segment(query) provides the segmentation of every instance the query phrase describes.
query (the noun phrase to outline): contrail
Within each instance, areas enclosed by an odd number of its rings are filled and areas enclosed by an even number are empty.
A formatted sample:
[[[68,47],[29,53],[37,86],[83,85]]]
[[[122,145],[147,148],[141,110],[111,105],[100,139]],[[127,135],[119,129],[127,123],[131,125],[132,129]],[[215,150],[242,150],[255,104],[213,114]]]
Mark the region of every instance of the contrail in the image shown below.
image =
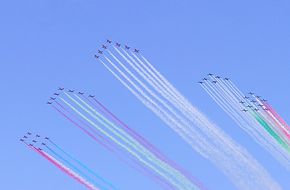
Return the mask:
[[[249,96],[244,95],[231,80],[227,78],[223,80],[218,76],[213,77],[211,74],[209,78],[204,78],[203,82],[199,82],[201,86],[209,95],[212,99],[216,101],[219,106],[246,132],[259,144],[270,153],[284,166],[288,169],[290,169],[290,156],[289,152],[290,148],[289,135],[287,132],[287,128],[285,124],[282,123],[274,113],[270,111],[270,107],[266,105],[267,103],[256,96],[251,92]],[[226,107],[227,109],[223,109]],[[227,110],[231,109],[231,111]]]
[[[214,164],[226,174],[239,189],[282,189],[252,156],[248,152],[238,145],[207,118],[174,88],[150,63],[146,58],[139,54],[128,51],[128,56],[121,48],[117,47],[118,51],[114,48],[115,53],[109,49],[99,60],[116,78],[120,82],[144,104],[150,109],[185,140],[192,146],[192,148]]]

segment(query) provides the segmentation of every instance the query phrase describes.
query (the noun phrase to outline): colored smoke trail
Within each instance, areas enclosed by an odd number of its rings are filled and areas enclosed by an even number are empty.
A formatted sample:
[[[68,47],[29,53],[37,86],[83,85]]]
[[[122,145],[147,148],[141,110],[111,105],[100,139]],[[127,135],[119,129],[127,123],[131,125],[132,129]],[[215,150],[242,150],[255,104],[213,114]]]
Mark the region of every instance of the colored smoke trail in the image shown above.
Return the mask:
[[[112,153],[116,155],[118,159],[125,163],[127,165],[146,175],[147,175],[151,178],[157,183],[166,188],[172,189],[171,185],[166,183],[158,176],[149,171],[143,166],[138,162],[135,160],[129,159],[129,160],[121,154],[117,147],[112,143],[106,139],[105,138],[106,143],[105,144],[95,137],[98,136],[98,137],[102,136],[95,131],[90,132],[83,127],[86,127],[92,130],[91,127],[79,119],[75,119],[78,117],[72,115],[65,107],[58,102],[54,102],[58,105],[58,109],[56,106],[52,105],[53,108],[72,123],[79,128],[89,136],[95,141],[100,144]],[[59,109],[63,109],[65,112],[69,113],[70,116],[69,116]],[[81,122],[79,123],[75,122],[77,121]]]
[[[27,144],[26,144],[27,146],[39,154],[54,165],[62,171],[86,187],[91,190],[100,190],[77,173],[72,170],[71,169],[67,167],[52,156],[46,152],[42,150],[40,150],[34,147],[32,147]]]
[[[290,145],[289,136],[284,126],[281,125],[282,122],[270,111],[270,107],[266,107],[267,103],[258,98],[251,93],[249,94],[254,97],[252,98],[243,94],[232,81],[227,78],[222,80],[220,76],[211,76],[211,74],[209,78],[204,78],[203,82],[199,82],[201,86],[209,95],[231,118],[260,145],[269,152],[284,166],[288,169],[290,169],[290,156],[289,147]]]
[[[163,179],[162,183],[171,189],[186,189],[190,190],[195,189],[201,189],[197,183],[193,179],[190,175],[177,167],[177,165],[170,162],[163,155],[161,156],[160,152],[142,137],[131,129],[125,126],[123,122],[115,116],[113,118],[113,114],[109,114],[108,110],[101,106],[100,107],[103,111],[107,110],[107,114],[103,114],[95,109],[91,101],[88,101],[87,98],[83,98],[75,94],[72,96],[65,92],[63,96],[58,99],[60,100],[67,109],[71,110],[76,115],[78,115],[78,118],[85,122],[108,139],[109,140],[119,146],[124,151],[129,153],[136,160],[147,168],[151,172],[160,177],[157,179]],[[54,106],[60,107],[56,103]],[[124,130],[125,127],[127,130]]]
[[[127,51],[130,57],[122,53],[122,48],[117,48],[121,51],[115,51],[114,48],[109,47],[109,51],[104,52],[104,54],[99,60],[112,74],[122,84],[146,106],[150,109],[187,142],[191,145],[193,149],[209,160],[225,173],[239,189],[281,189],[280,187],[262,167],[248,152],[238,145],[229,137],[211,122],[184,97],[148,62],[142,55],[133,53],[132,51]],[[137,63],[140,67],[136,66]]]

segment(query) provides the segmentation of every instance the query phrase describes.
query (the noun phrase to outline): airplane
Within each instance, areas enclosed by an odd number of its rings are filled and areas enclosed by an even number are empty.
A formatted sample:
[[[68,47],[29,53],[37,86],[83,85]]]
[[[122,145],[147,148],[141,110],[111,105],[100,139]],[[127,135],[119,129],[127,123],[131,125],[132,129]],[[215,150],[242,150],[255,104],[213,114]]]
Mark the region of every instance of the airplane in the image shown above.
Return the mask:
[[[204,83],[200,81],[198,83],[202,84]]]
[[[262,97],[260,96],[256,96],[256,98],[260,99]]]
[[[83,95],[85,93],[83,92],[78,92],[78,94]]]
[[[112,43],[112,41],[108,39],[105,41],[108,43]]]
[[[257,108],[254,109],[255,111],[259,111],[259,109]]]
[[[99,50],[98,51],[99,54],[103,54],[103,51]]]
[[[131,48],[129,46],[125,45],[125,48],[129,50]]]
[[[251,108],[254,106],[251,105],[249,105],[245,107]]]
[[[39,147],[38,150],[42,151],[41,147],[40,149]]]
[[[68,90],[68,92],[74,92],[74,90]]]
[[[120,43],[116,43],[116,46],[119,47],[122,45]]]
[[[140,50],[136,49],[134,49],[134,52],[139,53]]]
[[[215,84],[218,82],[216,81],[211,81]]]
[[[24,142],[24,139],[20,139],[21,142]]]
[[[102,46],[103,49],[107,49],[107,46],[103,45]]]
[[[52,104],[52,102],[47,102],[47,104]]]
[[[263,107],[263,105],[261,104],[258,105],[259,107]]]
[[[23,136],[23,138],[29,138],[27,136]]]
[[[240,101],[239,103],[244,104],[245,102],[244,101]]]
[[[96,96],[92,95],[89,95],[89,97],[94,98]]]
[[[45,140],[49,140],[49,138],[47,137],[45,137]]]
[[[254,95],[255,94],[251,92],[247,93],[250,95]]]
[[[29,146],[33,146],[34,145],[30,143]]]
[[[29,135],[33,134],[31,132],[27,132],[28,136]]]
[[[209,73],[208,76],[213,76],[213,74],[211,73]]]
[[[209,80],[207,78],[203,78],[204,82],[205,81]]]
[[[216,76],[215,78],[220,79],[221,77],[220,76]]]
[[[33,143],[37,143],[37,141],[35,140],[32,141]]]
[[[229,79],[230,78],[225,78],[223,79],[228,81]]]
[[[270,109],[266,108],[263,108],[263,110],[268,111]]]
[[[256,103],[258,101],[254,100],[251,100],[252,103]]]
[[[249,99],[249,97],[245,96],[244,97],[245,99]]]
[[[56,100],[56,98],[50,97],[50,100]]]
[[[64,88],[60,87],[59,86],[58,90],[64,90]]]
[[[94,55],[94,56],[97,60],[100,56]]]
[[[41,136],[37,134],[36,137],[40,137]]]
[[[61,95],[58,93],[54,93],[54,95],[59,96],[57,95]]]
[[[264,102],[268,101],[266,99],[262,99],[263,103]]]
[[[242,111],[247,112],[248,110],[247,109],[243,109]]]
[[[44,146],[47,144],[43,143],[41,144]]]

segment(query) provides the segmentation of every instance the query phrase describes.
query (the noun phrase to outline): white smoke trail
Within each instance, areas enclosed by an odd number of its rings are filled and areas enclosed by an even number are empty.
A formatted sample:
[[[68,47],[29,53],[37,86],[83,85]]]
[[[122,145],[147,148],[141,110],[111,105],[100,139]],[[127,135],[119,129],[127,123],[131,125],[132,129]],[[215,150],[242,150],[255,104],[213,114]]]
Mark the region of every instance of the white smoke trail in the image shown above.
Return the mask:
[[[178,106],[174,107],[182,113],[175,112],[175,114],[179,114],[179,116],[174,115],[174,117],[181,118],[186,118],[193,122],[190,126],[185,124],[188,123],[183,120],[181,126],[168,117],[170,114],[166,110],[162,108],[162,102],[156,103],[156,99],[150,102],[145,96],[147,96],[145,92],[152,96],[146,89],[142,90],[136,85],[132,81],[127,83],[123,80],[107,66],[106,68],[123,84],[127,88],[139,99],[171,127],[176,130],[178,128],[178,134],[182,136],[192,147],[205,157],[209,159],[221,169],[227,176],[231,178],[234,183],[241,189],[249,189],[255,187],[258,189],[280,189],[279,185],[274,181],[273,181],[269,175],[247,152],[237,145],[228,137],[211,123],[208,119],[195,108],[173,87],[163,78],[159,76],[158,72],[154,72],[153,66],[147,62],[151,70],[151,76],[155,76],[159,79],[155,81],[160,83],[159,87],[153,86],[154,90],[161,92],[160,87],[162,86],[166,86],[166,91],[171,93],[171,98],[175,97],[174,102],[169,99],[167,94],[163,93],[158,99],[163,98],[175,105],[178,101]],[[116,68],[114,64],[110,63],[119,73],[124,78],[128,81],[130,80],[123,72]],[[192,144],[195,137],[199,137],[203,141],[202,145],[201,143]],[[192,129],[194,124],[198,127],[198,132],[196,129],[194,134]],[[129,86],[131,85],[136,89],[140,89],[136,91]],[[237,160],[237,162],[233,162],[233,158]],[[164,107],[168,110],[169,105]],[[161,109],[163,114],[158,113]],[[208,139],[209,143],[206,142],[206,136]],[[150,84],[149,80],[145,81]],[[174,108],[170,108],[169,112]],[[186,110],[187,114],[183,114]],[[189,113],[191,117],[189,119]]]

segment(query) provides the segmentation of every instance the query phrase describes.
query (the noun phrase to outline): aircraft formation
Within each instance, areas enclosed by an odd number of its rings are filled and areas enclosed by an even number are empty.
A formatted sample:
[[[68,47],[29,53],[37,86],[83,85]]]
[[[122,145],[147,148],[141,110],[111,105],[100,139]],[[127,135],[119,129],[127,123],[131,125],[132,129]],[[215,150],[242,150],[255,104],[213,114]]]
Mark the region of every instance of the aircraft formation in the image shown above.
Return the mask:
[[[176,89],[153,65],[148,59],[144,57],[139,49],[133,48],[127,44],[122,44],[108,39],[96,51],[94,58],[105,67],[120,84],[131,93],[146,107],[159,118],[197,153],[203,158],[210,162],[228,178],[237,189],[266,190],[278,190],[282,189],[276,181],[252,155],[215,124]],[[168,190],[202,190],[207,188],[187,171],[171,160],[140,134],[126,124],[99,101],[96,96],[85,92],[60,86],[48,99],[46,104],[83,133],[101,147],[117,158],[126,165],[136,170],[156,183],[160,188]],[[237,87],[228,77],[223,77],[210,73],[197,82],[205,91],[236,123],[242,129],[271,154],[284,166],[290,170],[290,128],[282,118],[274,109],[267,100],[252,92],[244,94]],[[62,148],[49,138],[28,131],[20,140],[25,145],[88,189],[93,190],[118,190],[113,183],[106,180],[89,167]]]
[[[282,118],[277,113],[267,100],[261,96],[254,93],[255,92],[242,93],[240,89],[229,79],[226,80],[219,76],[215,76],[212,74],[208,74],[208,78],[199,83],[206,92],[220,107],[224,111],[247,133],[259,144],[269,152],[285,167],[290,170],[290,128]]]

